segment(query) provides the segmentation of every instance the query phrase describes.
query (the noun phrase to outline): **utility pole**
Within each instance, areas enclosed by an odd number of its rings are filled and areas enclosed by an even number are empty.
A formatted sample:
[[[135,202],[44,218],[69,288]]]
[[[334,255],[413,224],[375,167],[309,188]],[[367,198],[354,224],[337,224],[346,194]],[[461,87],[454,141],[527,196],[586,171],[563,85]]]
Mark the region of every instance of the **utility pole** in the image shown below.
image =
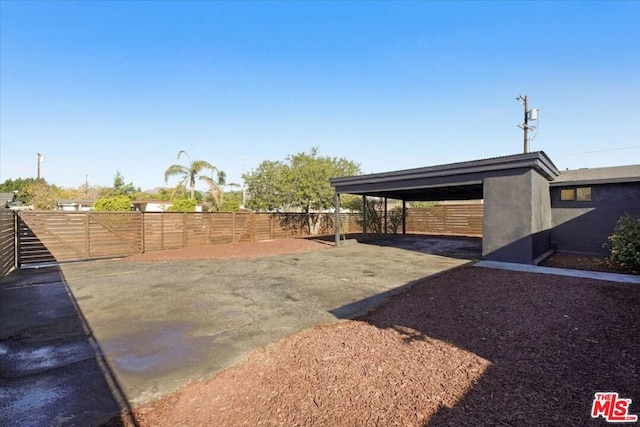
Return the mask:
[[[523,129],[524,137],[524,153],[528,153],[529,152],[528,129],[528,96],[525,95],[523,98],[524,112],[524,119],[522,129]]]
[[[517,126],[522,129],[524,134],[523,137],[523,152],[528,154],[529,150],[529,139],[528,134],[529,130],[533,130],[536,128],[528,124],[530,120],[532,121],[537,120],[538,109],[533,109],[529,110],[528,100],[528,96],[523,96],[521,95],[516,98],[516,100],[522,102],[524,107],[524,115],[523,124]]]
[[[244,179],[246,163],[247,157],[241,155],[240,159],[242,162],[242,175],[241,180],[242,178],[241,195],[242,197],[241,208],[244,209],[246,200],[245,199],[245,192]]]
[[[41,163],[44,159],[44,157],[42,154],[38,153],[37,154],[37,180],[40,180],[41,174],[41,166],[40,168]]]

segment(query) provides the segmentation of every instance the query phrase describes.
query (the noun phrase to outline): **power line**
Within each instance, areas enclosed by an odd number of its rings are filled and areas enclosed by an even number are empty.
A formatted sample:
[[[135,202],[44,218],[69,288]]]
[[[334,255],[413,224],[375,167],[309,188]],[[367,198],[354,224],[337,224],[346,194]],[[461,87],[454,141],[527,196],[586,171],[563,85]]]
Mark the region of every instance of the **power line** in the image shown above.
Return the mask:
[[[637,146],[622,147],[607,149],[598,150],[583,152],[569,153],[557,155],[554,155],[554,159],[556,157],[563,157],[575,155],[590,154],[607,152],[618,151],[640,148],[640,145],[635,145]]]

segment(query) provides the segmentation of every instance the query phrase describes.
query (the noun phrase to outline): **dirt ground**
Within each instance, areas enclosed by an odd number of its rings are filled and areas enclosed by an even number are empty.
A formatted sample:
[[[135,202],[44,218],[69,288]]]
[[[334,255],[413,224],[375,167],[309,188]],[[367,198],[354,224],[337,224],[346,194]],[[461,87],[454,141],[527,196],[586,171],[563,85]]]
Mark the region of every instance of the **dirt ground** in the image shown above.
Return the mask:
[[[426,279],[362,318],[320,326],[285,338],[252,352],[244,361],[209,378],[187,384],[177,391],[110,421],[109,426],[299,425],[356,426],[400,425],[405,426],[495,425],[514,426],[566,425],[602,425],[589,417],[595,391],[617,391],[621,397],[633,399],[630,413],[640,414],[640,288],[636,285],[466,266]],[[144,260],[191,259],[210,259],[220,256],[259,256],[332,247],[324,243],[300,240],[284,240],[230,248],[212,246],[196,250],[135,256]]]

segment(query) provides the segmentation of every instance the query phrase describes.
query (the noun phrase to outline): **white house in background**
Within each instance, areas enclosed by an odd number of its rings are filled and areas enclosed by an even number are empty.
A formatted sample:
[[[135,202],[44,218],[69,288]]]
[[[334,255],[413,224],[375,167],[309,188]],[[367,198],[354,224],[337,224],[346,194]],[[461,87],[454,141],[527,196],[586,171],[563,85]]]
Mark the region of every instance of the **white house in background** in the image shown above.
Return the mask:
[[[68,211],[88,211],[92,210],[94,205],[94,200],[66,199],[62,199],[57,201],[57,206],[59,210]]]
[[[163,212],[167,210],[172,206],[172,202],[168,201],[154,200],[137,200],[131,202],[135,210],[142,212]]]
[[[142,212],[153,212],[155,213],[168,211],[172,204],[172,202],[170,201],[154,200],[139,200],[131,202],[135,210]],[[196,212],[202,212],[202,205],[198,205],[194,208]]]

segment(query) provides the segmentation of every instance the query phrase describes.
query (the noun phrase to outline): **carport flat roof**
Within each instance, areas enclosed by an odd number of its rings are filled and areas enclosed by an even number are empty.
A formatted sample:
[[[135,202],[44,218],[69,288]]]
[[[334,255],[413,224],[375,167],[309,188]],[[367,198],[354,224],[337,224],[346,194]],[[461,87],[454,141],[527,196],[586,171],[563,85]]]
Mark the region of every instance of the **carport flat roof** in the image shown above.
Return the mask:
[[[513,172],[517,169],[527,170],[534,169],[548,180],[552,181],[560,175],[558,169],[543,151],[535,152],[435,166],[355,176],[335,178],[331,179],[331,184],[335,189],[337,194],[354,194],[398,199],[408,201],[468,200],[483,198],[483,183],[485,178],[505,175]]]

